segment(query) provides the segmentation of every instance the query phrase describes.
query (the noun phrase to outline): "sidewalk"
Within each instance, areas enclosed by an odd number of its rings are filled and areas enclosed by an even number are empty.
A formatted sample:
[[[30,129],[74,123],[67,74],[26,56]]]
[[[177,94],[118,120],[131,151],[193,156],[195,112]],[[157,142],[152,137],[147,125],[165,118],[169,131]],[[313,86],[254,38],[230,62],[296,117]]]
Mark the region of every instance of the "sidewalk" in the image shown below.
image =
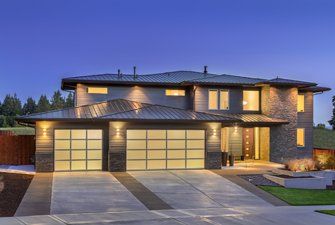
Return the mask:
[[[282,206],[280,207],[274,207],[220,208],[193,209],[181,210],[156,210],[130,211],[107,213],[62,214],[58,215],[52,215],[4,218],[0,218],[0,224],[13,225],[60,225],[71,224],[75,225],[84,224],[144,224],[148,225],[155,224],[220,224],[244,225],[246,224],[269,225],[284,225],[289,224],[300,225],[335,224],[335,217],[314,212],[317,209],[335,209],[335,206],[308,206],[304,207]]]

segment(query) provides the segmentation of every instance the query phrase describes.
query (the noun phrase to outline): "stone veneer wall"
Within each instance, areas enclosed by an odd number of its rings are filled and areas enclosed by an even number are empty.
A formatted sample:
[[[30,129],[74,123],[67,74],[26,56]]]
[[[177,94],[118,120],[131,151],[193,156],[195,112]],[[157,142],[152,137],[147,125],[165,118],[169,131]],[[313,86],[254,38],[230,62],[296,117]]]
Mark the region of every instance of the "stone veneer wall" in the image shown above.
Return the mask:
[[[284,119],[289,121],[289,124],[285,125],[274,126],[270,128],[270,161],[282,163],[287,161],[293,158],[304,157],[304,153],[298,150],[296,145],[297,119],[297,101],[298,89],[293,87],[273,87],[267,86],[262,88],[262,113],[271,117]]]
[[[184,123],[172,124],[146,123],[139,123],[121,122],[116,121],[114,122],[109,122],[109,171],[126,171],[126,130],[129,129],[206,129],[206,144],[205,169],[217,169],[221,168],[221,123],[204,123],[188,124]]]

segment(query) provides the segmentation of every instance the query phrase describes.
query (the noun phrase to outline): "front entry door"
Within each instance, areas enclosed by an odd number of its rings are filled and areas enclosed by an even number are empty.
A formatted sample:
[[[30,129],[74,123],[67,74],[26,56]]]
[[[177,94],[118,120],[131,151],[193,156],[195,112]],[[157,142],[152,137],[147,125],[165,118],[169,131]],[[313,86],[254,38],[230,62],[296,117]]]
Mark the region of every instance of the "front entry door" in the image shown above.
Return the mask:
[[[255,152],[254,141],[254,129],[252,128],[243,128],[242,143],[243,155],[245,159],[254,159]]]

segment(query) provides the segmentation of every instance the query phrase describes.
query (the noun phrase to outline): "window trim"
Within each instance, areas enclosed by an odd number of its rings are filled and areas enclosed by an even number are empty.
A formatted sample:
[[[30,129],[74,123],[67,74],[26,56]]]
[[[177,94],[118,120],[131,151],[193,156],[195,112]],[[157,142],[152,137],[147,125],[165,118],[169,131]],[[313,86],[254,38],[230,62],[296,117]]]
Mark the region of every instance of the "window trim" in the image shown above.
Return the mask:
[[[305,111],[305,94],[301,93],[298,93],[297,102],[297,112],[300,113],[304,113]],[[298,108],[299,104],[299,96],[303,96],[303,110],[301,111],[298,110],[299,106]]]
[[[220,89],[219,92],[220,92],[219,97],[219,109],[225,111],[229,110],[230,108],[230,90],[228,89]],[[221,105],[221,93],[222,91],[227,92],[227,96],[228,96],[227,100],[228,104],[228,107],[223,109]]]
[[[297,128],[297,148],[304,148],[306,145],[306,141],[305,128],[299,128],[301,127]],[[298,129],[303,130],[303,145],[298,145],[298,130],[300,130]]]
[[[186,90],[182,89],[165,89],[165,96],[172,97],[185,97],[186,95]],[[181,95],[177,94],[179,95],[168,95],[167,92],[170,91],[179,91],[177,92],[182,91],[183,91],[183,94]]]
[[[208,110],[219,110],[219,90],[217,89],[208,89]],[[215,91],[217,93],[216,100],[216,108],[210,108],[210,93],[211,91]]]
[[[105,95],[109,93],[109,91],[108,87],[93,86],[89,86],[88,88],[87,86],[87,93],[90,94],[100,94]],[[107,91],[103,93],[91,92],[90,91],[91,87],[93,89],[101,89],[99,90],[104,89]]]
[[[257,89],[258,90],[254,89],[243,89],[242,92],[242,111],[253,112],[259,112],[261,109],[261,91]],[[244,104],[243,106],[244,98],[244,91],[254,91],[258,92],[258,108],[259,109],[255,110],[244,109]]]

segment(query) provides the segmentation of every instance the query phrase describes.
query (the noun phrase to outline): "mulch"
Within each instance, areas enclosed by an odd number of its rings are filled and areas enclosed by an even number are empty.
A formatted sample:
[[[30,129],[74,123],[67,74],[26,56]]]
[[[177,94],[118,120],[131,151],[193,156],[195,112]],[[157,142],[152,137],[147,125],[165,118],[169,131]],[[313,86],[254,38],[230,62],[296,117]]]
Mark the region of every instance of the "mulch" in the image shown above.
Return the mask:
[[[33,177],[33,175],[20,174],[10,173],[6,173],[0,172],[0,216],[3,217],[14,216],[15,213],[25,193],[28,188]]]

